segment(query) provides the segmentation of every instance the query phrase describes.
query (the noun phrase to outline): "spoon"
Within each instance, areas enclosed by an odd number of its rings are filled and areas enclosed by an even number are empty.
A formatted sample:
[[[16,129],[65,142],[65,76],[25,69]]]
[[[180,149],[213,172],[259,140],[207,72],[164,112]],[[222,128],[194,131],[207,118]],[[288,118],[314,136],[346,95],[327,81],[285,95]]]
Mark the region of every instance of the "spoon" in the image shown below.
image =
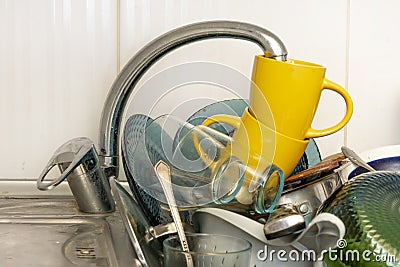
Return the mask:
[[[362,167],[368,170],[369,171],[376,171],[376,170],[363,160],[361,158],[356,152],[352,150],[349,147],[343,146],[341,148],[342,153],[353,163],[358,166]]]
[[[163,161],[161,160],[157,162],[154,168],[158,179],[161,184],[163,190],[174,221],[174,222],[182,248],[185,253],[187,267],[192,267],[194,266],[192,257],[189,253],[189,247],[182,223],[177,206],[173,193],[171,185],[171,178],[170,169],[168,165]]]

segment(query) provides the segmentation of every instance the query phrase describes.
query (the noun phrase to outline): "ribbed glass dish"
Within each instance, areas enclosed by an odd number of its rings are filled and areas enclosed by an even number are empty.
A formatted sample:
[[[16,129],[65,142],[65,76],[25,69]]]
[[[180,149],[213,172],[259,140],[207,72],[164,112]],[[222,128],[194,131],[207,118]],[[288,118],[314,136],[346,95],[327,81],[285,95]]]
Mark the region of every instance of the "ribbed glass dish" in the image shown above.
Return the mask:
[[[400,266],[400,172],[379,171],[359,175],[352,179],[326,201],[320,210],[331,213],[339,217],[344,223],[346,227],[346,232],[343,243],[338,245],[337,260],[328,259],[325,257],[329,266]]]

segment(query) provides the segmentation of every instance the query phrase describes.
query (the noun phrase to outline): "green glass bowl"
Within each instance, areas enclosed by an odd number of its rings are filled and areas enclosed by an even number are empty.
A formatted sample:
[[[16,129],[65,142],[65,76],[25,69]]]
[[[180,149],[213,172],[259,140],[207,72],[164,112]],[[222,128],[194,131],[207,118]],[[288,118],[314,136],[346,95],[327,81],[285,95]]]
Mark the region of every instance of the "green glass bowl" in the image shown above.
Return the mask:
[[[320,209],[321,212],[329,212],[339,217],[344,223],[346,227],[345,242],[346,246],[339,247],[338,256],[343,255],[335,262],[327,259],[326,263],[330,266],[399,266],[400,254],[400,172],[378,171],[377,172],[365,173],[357,176],[352,179],[336,192],[324,203]],[[345,256],[350,255],[350,251],[358,251],[359,260],[355,257]]]

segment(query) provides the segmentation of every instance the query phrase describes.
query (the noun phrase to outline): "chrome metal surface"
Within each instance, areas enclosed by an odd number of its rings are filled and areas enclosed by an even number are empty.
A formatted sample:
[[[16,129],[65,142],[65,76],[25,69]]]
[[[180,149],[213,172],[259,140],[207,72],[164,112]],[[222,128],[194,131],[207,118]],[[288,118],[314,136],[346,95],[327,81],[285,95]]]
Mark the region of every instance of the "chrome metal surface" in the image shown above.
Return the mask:
[[[128,239],[120,217],[118,213],[92,214],[80,212],[72,196],[12,196],[0,196],[0,230],[2,241],[0,245],[0,266],[6,266],[10,267],[17,266],[48,267],[58,266],[59,267],[85,266],[138,267],[134,265],[135,253]],[[1,180],[0,185],[4,185]]]
[[[122,118],[124,110],[130,96],[139,80],[147,70],[163,56],[173,50],[184,45],[200,40],[216,38],[234,38],[248,40],[258,44],[264,52],[265,56],[279,60],[286,60],[287,51],[283,43],[276,35],[269,31],[258,26],[246,23],[231,21],[212,21],[197,23],[181,27],[171,31],[161,36],[149,43],[142,49],[127,63],[114,82],[109,93],[104,106],[100,123],[100,155],[102,163],[106,168],[107,177],[114,176],[118,177],[120,135]]]
[[[167,235],[176,234],[177,232],[176,227],[174,221],[170,223],[157,225],[158,226],[152,226],[148,227],[147,232],[145,238],[149,242],[153,240],[154,238],[158,238],[163,237]],[[183,225],[185,232],[194,232],[193,228],[190,224],[183,223]]]
[[[297,186],[296,187],[284,190],[280,199],[278,202],[277,206],[291,204],[295,206],[297,210],[299,210],[304,217],[307,225],[316,215],[318,209],[321,205],[335,190],[343,185],[343,181],[338,173],[333,173],[317,179],[311,182]],[[308,211],[303,213],[304,210]]]
[[[139,241],[134,231],[133,226],[129,218],[129,216],[119,193],[119,191],[115,177],[110,177],[109,180],[110,185],[113,197],[117,206],[123,222],[126,230],[130,238],[132,244],[134,248],[139,262],[141,267],[147,267],[149,266],[146,259],[143,251],[139,243]]]
[[[293,204],[285,204],[277,207],[275,211],[271,215],[264,226],[264,233],[267,239],[269,240],[293,234],[305,229],[306,225],[304,217],[298,212]]]
[[[151,230],[151,226],[134,196],[127,192],[128,187],[122,183],[117,182],[116,185],[120,197],[127,214],[128,219],[133,231],[138,239],[139,244],[142,250],[147,262],[149,266],[154,267],[158,267],[162,266],[162,245],[160,241],[156,238],[148,238],[148,234]]]
[[[37,188],[41,190],[49,190],[59,185],[62,181],[67,180],[72,192],[81,211],[91,213],[97,213],[112,212],[115,208],[108,182],[103,170],[100,165],[97,153],[93,143],[90,139],[83,137],[70,140],[57,149],[47,165],[37,180]],[[58,178],[50,182],[44,182],[45,177],[55,165],[59,167],[61,174]]]
[[[353,163],[358,166],[362,167],[372,172],[372,171],[376,171],[375,169],[363,160],[362,159],[357,153],[348,147],[344,146],[342,146],[341,149],[342,153]]]

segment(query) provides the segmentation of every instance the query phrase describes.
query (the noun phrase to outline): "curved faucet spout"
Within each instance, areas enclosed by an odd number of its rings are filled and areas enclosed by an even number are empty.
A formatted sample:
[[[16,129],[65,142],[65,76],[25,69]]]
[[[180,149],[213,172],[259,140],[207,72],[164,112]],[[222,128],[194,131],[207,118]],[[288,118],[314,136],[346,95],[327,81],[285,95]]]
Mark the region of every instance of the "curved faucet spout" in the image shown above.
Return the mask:
[[[119,152],[120,135],[122,118],[125,107],[130,96],[139,80],[148,69],[163,56],[169,52],[181,46],[200,40],[215,38],[232,38],[248,40],[259,45],[264,52],[265,56],[271,58],[286,61],[287,51],[283,43],[276,35],[269,31],[258,26],[246,23],[231,21],[210,21],[192,24],[175,29],[155,39],[143,48],[128,62],[114,82],[109,93],[104,106],[100,123],[100,156],[109,178],[111,175],[118,176]]]

